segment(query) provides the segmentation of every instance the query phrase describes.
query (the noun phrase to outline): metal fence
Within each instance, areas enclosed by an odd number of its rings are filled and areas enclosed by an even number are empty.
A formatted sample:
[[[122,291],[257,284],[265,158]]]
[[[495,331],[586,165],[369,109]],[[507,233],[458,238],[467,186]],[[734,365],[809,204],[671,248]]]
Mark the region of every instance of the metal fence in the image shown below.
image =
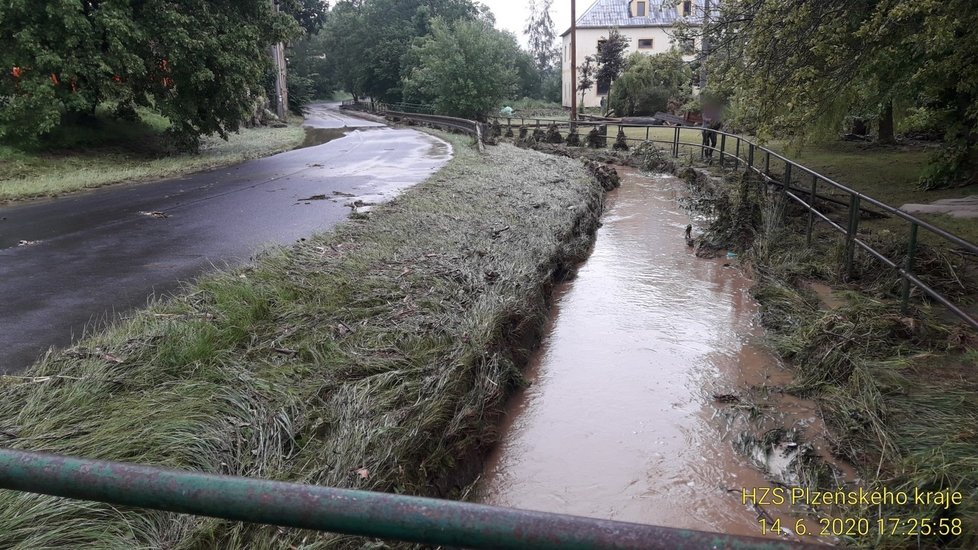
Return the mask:
[[[611,129],[624,131],[626,143],[652,142],[668,150],[673,158],[679,158],[683,151],[698,152],[701,157],[715,156],[721,167],[732,165],[734,170],[744,169],[759,176],[764,182],[778,187],[786,197],[807,209],[806,237],[810,247],[815,223],[821,221],[845,237],[844,270],[851,276],[856,252],[862,250],[880,263],[896,272],[902,280],[900,295],[903,310],[907,310],[913,286],[943,306],[972,327],[978,329],[978,319],[919,278],[913,271],[922,231],[931,235],[938,242],[965,255],[978,257],[977,245],[908,213],[857,191],[744,137],[720,131],[711,131],[718,139],[715,147],[703,144],[703,129],[698,127],[639,125],[608,122],[578,121],[573,124],[578,130],[602,126],[606,128],[607,146],[615,141]],[[906,254],[901,257],[889,257],[869,244],[859,233],[861,219],[864,212],[873,212],[905,221]],[[570,130],[571,122],[566,120],[514,117],[491,117],[492,123],[511,128],[517,123],[531,131],[556,125],[561,130]],[[815,204],[819,201],[841,204],[848,210],[845,220],[834,220]],[[842,199],[825,196],[824,190],[838,194]]]
[[[118,505],[220,518],[230,520],[452,547],[501,549],[743,549],[772,550],[802,547],[782,540],[745,537],[520,510],[392,494],[358,491],[161,469],[142,466],[0,449],[0,488]]]
[[[409,103],[392,103],[372,102],[347,100],[342,103],[343,108],[366,111],[375,114],[384,116],[395,122],[409,122],[472,136],[476,141],[480,151],[484,149],[485,142],[484,137],[487,128],[486,124],[466,119],[433,114],[434,108],[428,105]]]

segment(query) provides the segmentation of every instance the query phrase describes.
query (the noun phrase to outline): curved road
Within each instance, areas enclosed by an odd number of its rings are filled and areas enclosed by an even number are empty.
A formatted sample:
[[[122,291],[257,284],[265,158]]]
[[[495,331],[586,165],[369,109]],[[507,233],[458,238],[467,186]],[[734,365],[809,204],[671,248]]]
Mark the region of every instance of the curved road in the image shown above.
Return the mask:
[[[147,184],[119,186],[47,201],[0,208],[0,373],[20,372],[51,347],[68,345],[90,325],[146,303],[150,296],[164,294],[216,265],[244,263],[257,250],[268,244],[287,244],[331,227],[348,217],[352,201],[381,202],[422,181],[447,162],[452,153],[449,144],[413,130],[394,129],[341,114],[333,103],[313,105],[306,120],[308,139],[332,141],[227,168]],[[37,241],[30,246],[17,246],[21,241]]]

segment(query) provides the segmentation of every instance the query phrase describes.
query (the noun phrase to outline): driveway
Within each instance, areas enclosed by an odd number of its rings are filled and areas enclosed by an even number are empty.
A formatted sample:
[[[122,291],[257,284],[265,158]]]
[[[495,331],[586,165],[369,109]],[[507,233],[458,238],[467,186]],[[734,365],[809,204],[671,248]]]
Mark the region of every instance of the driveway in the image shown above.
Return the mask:
[[[133,308],[144,306],[151,296],[169,293],[182,283],[217,266],[241,264],[266,245],[283,245],[328,229],[347,218],[353,202],[379,203],[420,182],[451,159],[451,146],[429,135],[406,129],[392,129],[345,115],[330,103],[311,107],[306,128],[310,140],[328,142],[231,167],[153,183],[119,186],[42,202],[35,202],[0,209],[0,373],[20,372],[51,347],[66,346],[95,323],[104,323]]]

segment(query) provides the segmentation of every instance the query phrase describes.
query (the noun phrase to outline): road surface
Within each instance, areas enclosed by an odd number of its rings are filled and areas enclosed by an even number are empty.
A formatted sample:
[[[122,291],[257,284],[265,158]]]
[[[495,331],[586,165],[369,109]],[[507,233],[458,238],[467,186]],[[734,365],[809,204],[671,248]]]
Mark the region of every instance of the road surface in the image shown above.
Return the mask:
[[[310,139],[329,142],[222,169],[148,184],[119,186],[47,201],[0,208],[0,373],[20,372],[51,347],[66,346],[95,323],[103,323],[118,314],[145,305],[151,296],[164,294],[216,266],[245,263],[257,251],[269,244],[287,244],[329,228],[348,217],[352,201],[380,202],[421,181],[446,163],[452,154],[449,144],[414,130],[394,129],[341,114],[334,105],[320,104],[312,107],[306,122]]]

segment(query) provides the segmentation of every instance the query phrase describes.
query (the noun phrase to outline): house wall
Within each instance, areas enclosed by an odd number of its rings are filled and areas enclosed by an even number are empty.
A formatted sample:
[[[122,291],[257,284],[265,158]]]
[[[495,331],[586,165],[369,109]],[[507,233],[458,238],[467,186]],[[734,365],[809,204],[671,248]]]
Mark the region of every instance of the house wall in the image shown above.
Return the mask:
[[[618,30],[629,39],[629,47],[626,56],[636,51],[650,55],[668,52],[674,44],[671,34],[671,27],[623,27]],[[586,56],[590,55],[596,57],[599,40],[606,39],[610,31],[610,28],[588,28],[577,30],[577,63],[578,67],[583,64]],[[562,50],[562,87],[563,104],[566,108],[571,106],[571,36],[569,32],[563,37]],[[584,95],[584,107],[598,107],[602,96],[597,93],[596,85]],[[653,41],[651,49],[639,48],[639,41],[649,39]],[[692,61],[695,56],[685,56],[686,61]],[[580,96],[578,92],[578,102],[580,105]]]

